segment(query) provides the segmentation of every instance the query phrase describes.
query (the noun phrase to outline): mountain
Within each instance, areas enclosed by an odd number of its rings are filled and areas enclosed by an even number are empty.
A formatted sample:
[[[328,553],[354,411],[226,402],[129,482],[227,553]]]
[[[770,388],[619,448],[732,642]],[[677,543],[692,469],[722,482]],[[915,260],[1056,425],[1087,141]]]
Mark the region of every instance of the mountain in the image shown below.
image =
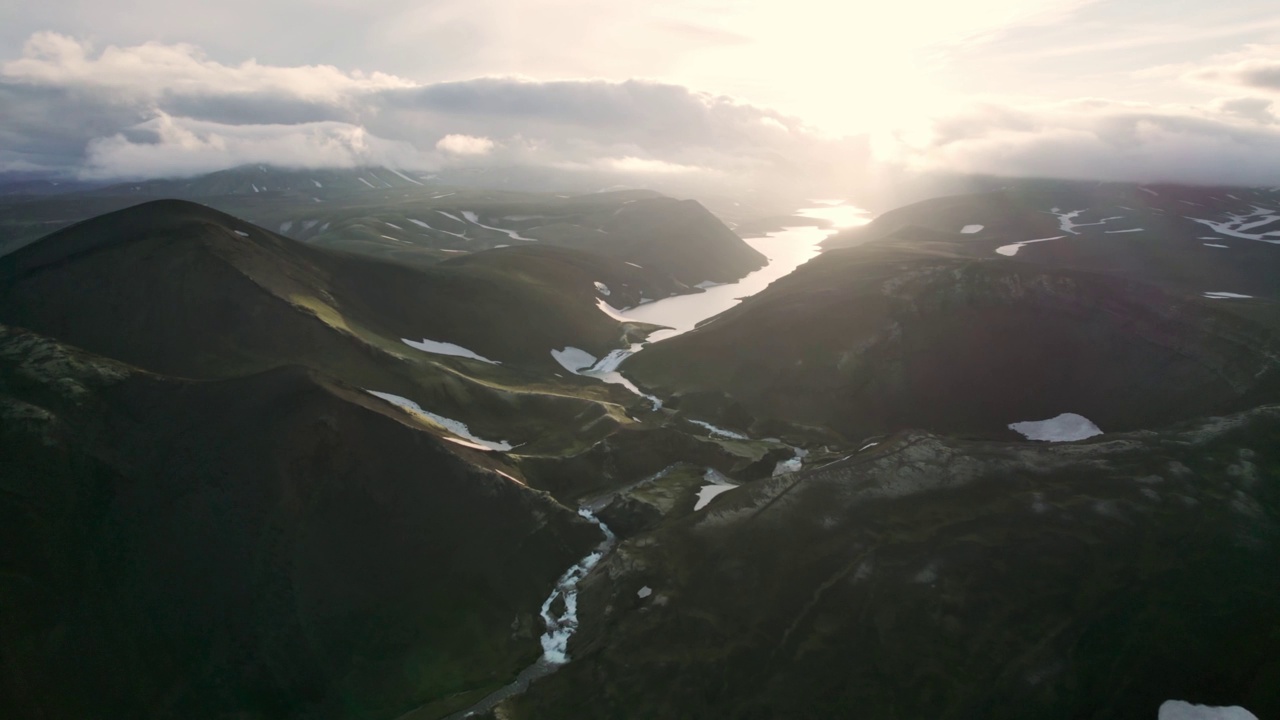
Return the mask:
[[[343,383],[295,366],[227,380],[191,381],[149,373],[24,331],[0,327],[0,486],[4,564],[0,633],[5,660],[3,703],[15,717],[388,717],[428,701],[458,702],[497,683],[539,655],[537,607],[564,568],[599,541],[598,530],[543,494],[527,489],[484,454],[441,440],[415,416]]]
[[[760,433],[775,433],[774,421],[832,429],[852,441],[909,428],[1012,439],[1011,423],[1078,412],[1108,431],[1138,430],[1280,400],[1280,315],[1277,308],[1280,246],[1242,239],[1228,252],[1164,233],[1075,236],[1026,245],[1012,254],[996,252],[1013,240],[1049,231],[1029,223],[1058,224],[1058,219],[1019,204],[1011,211],[993,214],[1008,198],[991,194],[935,200],[882,216],[855,235],[860,244],[828,252],[696,331],[658,344],[628,360],[622,369],[639,384],[658,394],[697,397],[704,409],[741,407],[758,420]],[[963,234],[960,218],[983,230]]]
[[[826,249],[900,240],[915,244],[934,242],[946,246],[948,251],[971,257],[989,257],[1001,253],[1024,262],[1096,272],[1147,281],[1184,292],[1224,291],[1280,298],[1280,282],[1274,272],[1274,245],[1280,244],[1280,189],[1198,187],[1054,181],[1006,181],[1001,189],[980,193],[935,198],[887,212],[868,225],[838,233],[823,243]]]
[[[50,234],[0,258],[0,715],[436,720],[438,717],[1152,717],[1163,700],[1245,706],[1265,718],[1280,713],[1280,586],[1269,569],[1280,545],[1280,298],[1269,192],[1022,181],[888,212],[829,251],[687,333],[643,344],[659,326],[627,321],[613,310],[683,293],[666,306],[686,310],[718,269],[735,278],[762,261],[702,205],[636,189],[574,196],[421,186],[336,191],[319,203],[286,189],[209,196],[246,210],[257,222],[185,200],[148,201]],[[1159,228],[1121,228],[1112,206],[1153,227],[1175,204],[1221,202]],[[1240,242],[1200,240],[1193,224]],[[237,173],[218,178],[217,194],[239,186]]]
[[[1280,545],[1280,405],[1202,419],[1163,431],[1108,434],[1105,439],[1065,444],[974,442],[909,431],[826,466],[749,484],[719,495],[703,510],[621,544],[582,585],[580,602],[584,622],[571,664],[504,706],[500,717],[965,718],[1152,718],[1163,701],[1178,697],[1212,705],[1243,705],[1261,718],[1280,714],[1280,576],[1269,570]]]
[[[764,265],[766,260],[696,201],[678,201],[644,189],[574,195],[514,192],[443,185],[433,176],[403,173],[385,167],[320,170],[292,170],[263,166],[248,166],[187,179],[148,180],[0,205],[0,252],[11,251],[74,222],[133,206],[149,199],[182,199],[196,201],[307,243],[424,267],[459,254],[536,242],[589,251],[639,266],[665,291],[651,298],[696,291],[697,283],[733,281]]]

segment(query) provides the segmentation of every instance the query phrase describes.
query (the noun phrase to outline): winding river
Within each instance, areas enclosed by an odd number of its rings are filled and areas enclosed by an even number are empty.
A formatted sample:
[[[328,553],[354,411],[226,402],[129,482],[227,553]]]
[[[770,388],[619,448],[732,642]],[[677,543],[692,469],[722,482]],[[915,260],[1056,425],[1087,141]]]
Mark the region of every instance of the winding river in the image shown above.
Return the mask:
[[[591,367],[576,372],[621,385],[638,394],[644,395],[620,373],[619,367],[623,361],[646,346],[690,331],[703,321],[725,311],[783,277],[820,253],[819,243],[835,230],[865,224],[872,219],[866,211],[835,201],[816,201],[823,205],[798,211],[796,215],[829,220],[830,228],[790,227],[762,237],[744,240],[767,257],[767,265],[734,283],[709,286],[704,293],[671,297],[625,310],[619,314],[629,320],[669,327],[650,335],[645,343],[638,343],[627,349],[614,351]],[[554,672],[569,661],[568,642],[578,627],[577,586],[616,544],[616,536],[584,506],[578,513],[601,529],[604,539],[593,551],[563,574],[541,608],[540,613],[546,629],[541,639],[544,654],[523,670],[514,681],[487,696],[472,706],[449,716],[445,720],[458,720],[487,712],[503,701],[524,692],[531,683]],[[648,396],[658,409],[659,399]]]

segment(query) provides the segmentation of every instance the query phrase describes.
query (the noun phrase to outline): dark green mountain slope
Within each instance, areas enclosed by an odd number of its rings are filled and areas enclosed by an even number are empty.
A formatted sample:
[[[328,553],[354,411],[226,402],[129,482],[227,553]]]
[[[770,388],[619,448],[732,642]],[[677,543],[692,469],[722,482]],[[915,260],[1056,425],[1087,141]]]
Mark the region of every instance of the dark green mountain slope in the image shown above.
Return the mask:
[[[1280,313],[1270,300],[1220,300],[1176,294],[1156,286],[1100,274],[1047,268],[998,256],[980,259],[957,257],[944,245],[898,240],[827,253],[695,332],[654,345],[623,365],[634,380],[667,395],[717,391],[757,416],[827,427],[854,439],[909,428],[1013,438],[1008,423],[1049,418],[1068,411],[1083,414],[1108,432],[1153,427],[1214,412],[1239,410],[1280,399]]]
[[[1260,718],[1280,716],[1280,575],[1272,571],[1280,542],[1280,407],[1272,406],[1156,432],[1146,431],[1069,444],[963,442],[921,433],[906,433],[822,469],[761,481],[724,494],[682,521],[624,542],[584,584],[580,601],[585,624],[573,647],[575,661],[502,709],[504,718],[911,718],[1088,720],[1154,718],[1160,703],[1174,698],[1213,705],[1244,705]]]
[[[537,608],[560,573],[600,539],[596,529],[547,497],[485,468],[491,458],[438,440],[411,416],[369,395],[297,367],[226,381],[192,382],[149,374],[21,331],[0,331],[0,548],[0,648],[4,654],[0,701],[7,717],[258,717],[385,718],[429,701],[465,702],[468,692],[490,689],[540,654]]]
[[[614,280],[621,293],[630,275],[627,265],[558,248],[522,248],[508,261],[501,251],[421,270],[312,248],[203,207],[166,200],[105,216],[56,234],[0,260],[0,321],[32,329],[107,356],[161,373],[198,378],[233,377],[290,364],[309,366],[363,388],[402,395],[439,414],[466,422],[482,437],[560,447],[593,441],[617,423],[608,416],[619,412],[596,401],[639,402],[638,398],[617,387],[573,377],[558,382],[550,373],[561,370],[550,352],[573,344],[599,356],[624,344],[628,329],[598,309],[595,280]],[[453,342],[504,364],[496,365],[425,352],[405,344],[401,339]]]

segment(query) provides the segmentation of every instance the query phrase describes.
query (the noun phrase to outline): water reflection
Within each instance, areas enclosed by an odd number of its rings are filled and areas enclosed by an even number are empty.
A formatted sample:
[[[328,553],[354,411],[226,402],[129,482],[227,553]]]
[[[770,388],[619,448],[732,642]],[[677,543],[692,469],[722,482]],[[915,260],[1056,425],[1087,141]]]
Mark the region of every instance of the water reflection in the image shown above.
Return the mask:
[[[769,264],[734,283],[714,286],[699,294],[677,296],[638,306],[621,313],[629,320],[667,326],[673,329],[658,331],[648,337],[649,344],[691,331],[698,323],[729,309],[744,299],[758,293],[776,280],[788,275],[820,252],[819,244],[832,230],[828,228],[796,227],[784,229],[767,236],[744,241],[767,257]],[[868,223],[871,218],[865,210],[847,205],[802,209],[797,215],[827,219],[837,228]]]

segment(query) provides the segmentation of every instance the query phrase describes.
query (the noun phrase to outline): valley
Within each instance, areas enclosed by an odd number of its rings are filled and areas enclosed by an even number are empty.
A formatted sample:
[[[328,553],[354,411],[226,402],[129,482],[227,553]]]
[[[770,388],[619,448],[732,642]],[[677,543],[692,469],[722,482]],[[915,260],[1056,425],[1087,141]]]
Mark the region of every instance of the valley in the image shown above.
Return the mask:
[[[1280,546],[1280,245],[1273,237],[1280,200],[1274,190],[1007,180],[997,189],[927,200],[875,216],[839,200],[720,217],[698,202],[635,189],[588,193],[494,191],[376,167],[316,172],[249,166],[180,181],[157,180],[0,203],[0,463],[3,486],[5,700],[16,716],[247,718],[847,717],[1148,718],[1167,700],[1246,706],[1260,718],[1280,713],[1280,586],[1266,569]]]

